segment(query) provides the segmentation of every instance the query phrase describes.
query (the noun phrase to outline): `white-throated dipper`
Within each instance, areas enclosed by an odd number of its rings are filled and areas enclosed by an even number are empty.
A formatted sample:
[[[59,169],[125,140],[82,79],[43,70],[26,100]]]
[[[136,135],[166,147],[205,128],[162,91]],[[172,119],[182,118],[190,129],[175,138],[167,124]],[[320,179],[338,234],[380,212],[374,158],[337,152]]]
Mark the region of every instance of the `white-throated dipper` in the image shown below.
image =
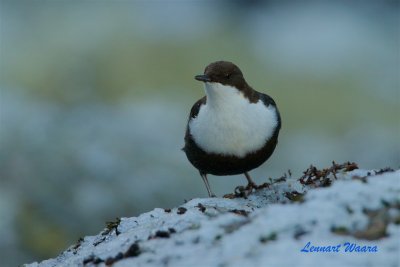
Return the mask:
[[[240,69],[235,64],[225,61],[218,61],[208,65],[205,69],[204,74],[195,76],[196,80],[204,82],[206,95],[195,103],[191,109],[186,130],[184,151],[191,164],[198,169],[205,184],[210,198],[215,196],[208,183],[207,174],[220,176],[229,175],[244,174],[248,182],[248,188],[256,187],[248,172],[264,163],[272,154],[277,144],[279,131],[281,127],[280,115],[274,100],[269,96],[255,90],[247,84]]]

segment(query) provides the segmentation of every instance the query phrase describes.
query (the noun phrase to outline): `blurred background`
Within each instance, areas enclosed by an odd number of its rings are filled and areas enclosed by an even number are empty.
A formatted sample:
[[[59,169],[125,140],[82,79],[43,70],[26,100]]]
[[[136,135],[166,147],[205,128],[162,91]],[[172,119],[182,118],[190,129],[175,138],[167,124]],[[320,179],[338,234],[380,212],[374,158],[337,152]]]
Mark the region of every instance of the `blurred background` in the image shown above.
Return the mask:
[[[258,183],[264,182],[268,177],[277,178],[290,168],[295,178],[311,164],[326,168],[332,162],[354,161],[366,169],[400,166],[400,110],[399,1],[203,1],[7,1],[1,0],[0,68],[0,256],[3,266],[11,266],[55,256],[82,236],[97,234],[107,222],[119,217],[134,216],[157,207],[166,208],[176,206],[189,199],[208,196],[198,172],[190,164],[181,150],[188,113],[193,103],[204,94],[203,85],[193,79],[194,75],[201,74],[208,63],[221,59],[232,61],[241,68],[247,80],[255,89],[270,94],[279,106],[283,122],[279,145],[271,159],[252,173]],[[237,185],[245,184],[245,177],[210,177],[209,181],[218,195],[232,192]]]

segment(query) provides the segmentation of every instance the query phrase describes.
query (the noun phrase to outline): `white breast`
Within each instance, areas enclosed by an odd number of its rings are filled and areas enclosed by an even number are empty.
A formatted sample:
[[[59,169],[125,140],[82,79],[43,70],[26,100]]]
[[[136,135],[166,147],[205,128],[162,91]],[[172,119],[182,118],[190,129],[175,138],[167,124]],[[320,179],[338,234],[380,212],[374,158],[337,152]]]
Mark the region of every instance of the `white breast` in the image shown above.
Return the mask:
[[[189,125],[190,132],[197,144],[206,152],[243,157],[250,152],[260,149],[272,135],[277,125],[277,116],[275,107],[271,105],[267,107],[261,100],[256,103],[250,103],[248,99],[244,97],[242,93],[235,88],[217,83],[206,83],[205,87],[207,98],[207,103],[201,107],[197,117],[190,120]]]

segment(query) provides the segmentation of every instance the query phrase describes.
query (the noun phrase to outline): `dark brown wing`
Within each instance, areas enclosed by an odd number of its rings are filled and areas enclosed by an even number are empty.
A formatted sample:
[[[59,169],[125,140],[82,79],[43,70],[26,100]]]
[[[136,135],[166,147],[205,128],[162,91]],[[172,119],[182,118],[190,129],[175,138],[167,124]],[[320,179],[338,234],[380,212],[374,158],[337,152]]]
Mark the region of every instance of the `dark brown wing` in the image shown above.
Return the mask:
[[[259,93],[260,97],[260,101],[261,99],[266,106],[273,105],[276,109],[278,122],[277,129],[278,133],[281,127],[281,119],[279,111],[275,102],[270,96],[262,93]]]
[[[186,145],[187,145],[190,138],[191,138],[189,128],[189,121],[194,118],[196,118],[202,105],[206,104],[206,96],[204,96],[204,97],[200,99],[192,106],[187,123],[185,137],[185,147],[181,149],[184,150],[185,150]]]
[[[205,104],[206,104],[206,96],[204,96],[204,97],[200,99],[192,106],[189,117],[188,122],[191,120],[189,119],[196,118],[199,112],[201,106]]]

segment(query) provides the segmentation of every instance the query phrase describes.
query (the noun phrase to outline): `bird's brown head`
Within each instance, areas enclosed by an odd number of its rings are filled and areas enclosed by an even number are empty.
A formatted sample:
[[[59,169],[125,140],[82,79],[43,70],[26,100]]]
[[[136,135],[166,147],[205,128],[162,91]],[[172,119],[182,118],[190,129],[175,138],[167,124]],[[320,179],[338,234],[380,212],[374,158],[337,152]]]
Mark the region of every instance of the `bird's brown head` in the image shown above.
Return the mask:
[[[196,75],[195,78],[196,80],[204,82],[216,83],[220,83],[224,85],[228,85],[236,87],[240,90],[246,87],[246,82],[240,69],[236,65],[231,62],[225,61],[218,61],[210,64],[206,67],[203,75]]]

